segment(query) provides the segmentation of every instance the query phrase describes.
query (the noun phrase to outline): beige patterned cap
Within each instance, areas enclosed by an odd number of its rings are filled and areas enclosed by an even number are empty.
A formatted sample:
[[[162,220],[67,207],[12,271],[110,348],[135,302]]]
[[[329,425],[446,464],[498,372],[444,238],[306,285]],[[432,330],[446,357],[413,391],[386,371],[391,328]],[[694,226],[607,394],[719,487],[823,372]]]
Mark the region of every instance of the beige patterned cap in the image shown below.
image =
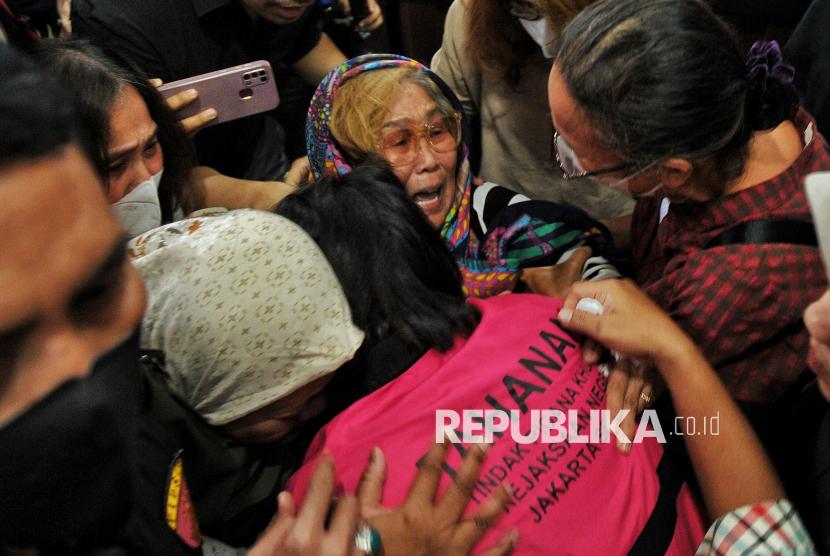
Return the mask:
[[[353,357],[363,340],[363,333],[352,322],[348,303],[331,267],[314,241],[296,224],[272,213],[241,209],[219,216],[187,219],[157,229],[133,240],[129,251],[148,288],[149,301],[141,332],[141,348],[164,351],[170,387],[212,425],[226,424],[283,397],[319,377],[331,373]]]

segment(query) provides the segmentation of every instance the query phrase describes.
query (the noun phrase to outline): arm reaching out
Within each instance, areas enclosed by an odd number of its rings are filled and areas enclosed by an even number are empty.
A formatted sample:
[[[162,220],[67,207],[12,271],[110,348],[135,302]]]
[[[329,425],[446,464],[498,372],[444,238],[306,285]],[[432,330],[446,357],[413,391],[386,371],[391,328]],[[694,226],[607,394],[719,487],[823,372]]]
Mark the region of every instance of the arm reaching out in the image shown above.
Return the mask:
[[[224,175],[209,167],[200,166],[193,169],[191,173],[189,197],[184,208],[186,214],[205,208],[218,207],[233,209],[251,208],[269,211],[286,196],[296,190],[297,184],[282,182],[264,182],[239,179]],[[298,176],[303,172],[299,171]]]
[[[719,416],[719,435],[688,435],[684,437],[710,516],[717,517],[743,506],[786,497],[785,493],[769,460],[752,428],[715,373],[691,339],[652,301],[631,281],[608,280],[596,282],[580,282],[573,285],[558,316],[564,328],[587,335],[607,347],[634,358],[655,364],[671,395],[678,415],[684,417],[694,417],[696,421]],[[581,298],[594,298],[603,305],[603,315],[596,315],[574,309]],[[680,423],[685,426],[686,420],[681,418]]]

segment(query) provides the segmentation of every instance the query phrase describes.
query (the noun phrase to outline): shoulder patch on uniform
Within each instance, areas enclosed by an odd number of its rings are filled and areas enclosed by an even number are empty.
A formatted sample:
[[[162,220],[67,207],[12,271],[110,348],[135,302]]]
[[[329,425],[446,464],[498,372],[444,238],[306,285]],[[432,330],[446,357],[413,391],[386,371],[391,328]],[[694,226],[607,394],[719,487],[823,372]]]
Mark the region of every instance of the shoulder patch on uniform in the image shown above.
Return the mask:
[[[180,450],[173,458],[168,475],[165,500],[165,515],[167,524],[180,538],[188,546],[194,548],[200,547],[202,538],[197,519],[183,471],[182,451]]]

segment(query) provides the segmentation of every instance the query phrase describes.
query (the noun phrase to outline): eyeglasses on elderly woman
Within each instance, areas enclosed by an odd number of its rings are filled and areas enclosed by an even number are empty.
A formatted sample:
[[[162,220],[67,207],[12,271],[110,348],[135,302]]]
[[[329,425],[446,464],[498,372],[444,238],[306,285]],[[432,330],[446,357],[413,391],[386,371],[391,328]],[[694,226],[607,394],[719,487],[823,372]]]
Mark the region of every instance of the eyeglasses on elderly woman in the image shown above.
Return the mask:
[[[422,136],[434,151],[440,153],[448,152],[458,147],[461,140],[461,114],[457,112],[452,112],[446,115],[438,113],[423,124],[423,129],[415,125],[401,125],[391,122],[381,130],[378,140],[378,148],[385,159],[394,167],[404,166],[414,161],[419,155]]]

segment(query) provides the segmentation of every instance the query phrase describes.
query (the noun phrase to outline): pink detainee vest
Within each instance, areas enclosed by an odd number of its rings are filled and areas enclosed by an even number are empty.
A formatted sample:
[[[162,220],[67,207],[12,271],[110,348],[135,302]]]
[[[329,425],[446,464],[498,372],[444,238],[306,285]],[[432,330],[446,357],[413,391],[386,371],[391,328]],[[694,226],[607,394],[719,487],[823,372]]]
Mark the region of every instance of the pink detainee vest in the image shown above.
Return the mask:
[[[354,492],[373,446],[381,447],[389,464],[382,502],[387,508],[401,504],[417,471],[417,465],[436,438],[436,410],[453,410],[463,419],[463,410],[519,409],[522,434],[528,434],[532,409],[578,410],[578,433],[588,435],[590,410],[605,409],[605,378],[598,368],[582,363],[580,342],[561,329],[556,320],[562,301],[530,294],[513,294],[472,301],[482,312],[482,321],[469,339],[459,339],[446,355],[432,350],[398,378],[348,408],[319,432],[306,457],[305,465],[291,478],[288,490],[300,501],[319,454],[326,450],[336,458],[338,490]],[[646,438],[626,456],[617,451],[612,433],[608,443],[583,441],[521,444],[513,440],[509,429],[495,439],[466,515],[473,513],[498,484],[506,480],[515,491],[509,511],[484,538],[477,551],[492,545],[505,531],[516,526],[521,537],[513,555],[626,556],[643,533],[634,552],[644,554],[694,555],[705,531],[700,511],[688,488],[662,459],[664,450],[655,438]],[[443,492],[460,463],[465,444],[452,445],[439,492]],[[664,423],[663,432],[668,436],[672,423]]]

